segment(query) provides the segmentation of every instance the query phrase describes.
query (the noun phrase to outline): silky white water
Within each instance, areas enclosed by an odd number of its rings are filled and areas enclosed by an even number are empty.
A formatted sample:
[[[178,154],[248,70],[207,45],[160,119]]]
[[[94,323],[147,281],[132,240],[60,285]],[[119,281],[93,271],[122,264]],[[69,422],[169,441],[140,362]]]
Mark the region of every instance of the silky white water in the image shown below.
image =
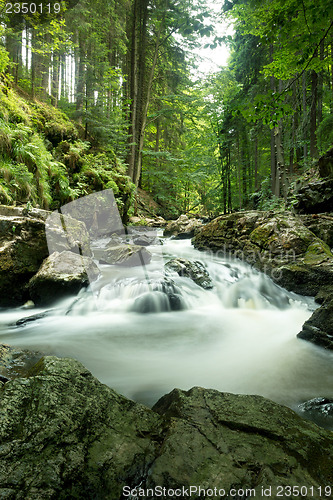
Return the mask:
[[[153,260],[147,267],[128,268],[100,265],[103,276],[88,290],[55,306],[45,317],[17,326],[15,321],[43,311],[18,309],[7,310],[0,313],[1,342],[25,348],[36,349],[48,354],[73,357],[79,360],[100,380],[126,396],[151,405],[162,395],[176,387],[186,390],[195,385],[236,393],[259,394],[293,407],[299,403],[318,396],[333,397],[333,354],[295,337],[315,307],[313,300],[291,294],[273,284],[271,280],[240,261],[229,261],[195,250],[188,240],[166,240],[165,245],[156,245],[149,248],[153,253]],[[165,281],[163,264],[175,256],[204,263],[214,283],[214,289],[204,290],[189,279],[170,273]],[[180,297],[183,310],[171,310],[165,291]]]

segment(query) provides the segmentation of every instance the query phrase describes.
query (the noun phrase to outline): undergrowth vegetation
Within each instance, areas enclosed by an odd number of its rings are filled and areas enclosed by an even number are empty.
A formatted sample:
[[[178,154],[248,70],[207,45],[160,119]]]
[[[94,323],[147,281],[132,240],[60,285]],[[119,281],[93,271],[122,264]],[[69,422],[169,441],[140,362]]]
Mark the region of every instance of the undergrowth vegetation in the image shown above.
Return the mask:
[[[89,142],[80,140],[80,130],[63,112],[45,103],[24,99],[11,86],[9,82],[4,81],[0,83],[0,203],[11,205],[27,204],[53,210],[70,201],[93,192],[112,188],[121,214],[124,204],[134,197],[134,187],[126,174],[126,167],[110,148],[102,153],[95,149],[93,151]]]

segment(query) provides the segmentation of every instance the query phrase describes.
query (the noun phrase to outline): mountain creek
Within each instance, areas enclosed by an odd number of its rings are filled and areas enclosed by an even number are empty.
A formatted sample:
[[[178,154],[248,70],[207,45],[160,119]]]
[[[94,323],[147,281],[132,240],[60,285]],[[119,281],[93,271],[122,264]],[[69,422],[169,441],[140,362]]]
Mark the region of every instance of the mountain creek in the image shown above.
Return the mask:
[[[73,357],[79,360],[101,381],[127,397],[151,406],[164,394],[176,387],[187,390],[195,385],[240,394],[259,394],[297,410],[300,403],[315,397],[333,398],[333,353],[296,337],[304,323],[318,306],[311,297],[302,296],[286,290],[276,284],[267,276],[240,260],[219,257],[211,252],[195,250],[188,239],[180,240],[163,238],[160,230],[155,244],[148,247],[153,256],[149,264],[133,267],[123,267],[98,263],[99,256],[107,242],[101,238],[92,245],[95,260],[101,272],[100,278],[74,296],[61,300],[51,307],[28,310],[21,308],[3,309],[0,314],[1,342],[62,357]],[[203,288],[187,277],[181,276],[164,264],[175,258],[185,258],[192,262],[200,262],[210,276],[211,287]]]

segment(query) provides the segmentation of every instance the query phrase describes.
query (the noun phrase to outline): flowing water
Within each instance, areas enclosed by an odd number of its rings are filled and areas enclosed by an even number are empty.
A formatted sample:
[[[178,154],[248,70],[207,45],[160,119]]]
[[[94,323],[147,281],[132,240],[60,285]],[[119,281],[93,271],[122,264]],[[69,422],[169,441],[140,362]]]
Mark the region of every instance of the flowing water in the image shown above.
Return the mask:
[[[223,259],[194,249],[188,240],[165,240],[164,245],[150,246],[154,258],[148,266],[132,268],[100,265],[102,276],[90,289],[82,291],[77,297],[64,300],[44,316],[17,326],[18,319],[43,311],[41,309],[28,311],[21,308],[3,311],[0,315],[1,342],[26,348],[37,349],[49,354],[74,357],[79,360],[103,382],[128,397],[151,405],[162,395],[176,387],[186,390],[196,385],[234,393],[259,394],[295,408],[298,403],[318,396],[333,397],[333,383],[332,354],[296,337],[303,324],[310,316],[315,307],[313,300],[290,293],[277,286],[267,277],[255,271],[245,263]],[[214,283],[214,288],[206,291],[189,279],[171,272],[165,277],[164,263],[175,257],[198,260],[205,265]]]

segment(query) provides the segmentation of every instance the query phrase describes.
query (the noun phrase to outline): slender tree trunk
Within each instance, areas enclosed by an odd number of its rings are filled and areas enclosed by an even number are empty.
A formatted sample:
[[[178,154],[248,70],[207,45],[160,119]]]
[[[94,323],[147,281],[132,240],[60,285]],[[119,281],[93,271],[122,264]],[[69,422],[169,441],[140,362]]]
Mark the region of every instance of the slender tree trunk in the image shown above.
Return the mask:
[[[156,42],[153,60],[148,79],[147,88],[144,105],[142,110],[140,131],[138,147],[137,156],[137,163],[135,169],[133,180],[136,186],[138,186],[139,180],[141,175],[142,161],[142,153],[144,142],[144,138],[145,130],[147,122],[148,111],[151,98],[153,80],[158,59],[160,45],[161,39],[162,27],[162,23],[161,23]]]
[[[86,57],[86,52],[85,41],[81,32],[78,37],[79,41],[79,46],[76,50],[77,71],[76,84],[76,104],[77,118],[79,123],[82,124],[83,118],[83,108],[85,93],[86,69],[86,65],[85,61]]]
[[[6,37],[6,50],[8,51],[10,62],[11,60],[11,66],[9,66],[8,72],[13,76],[16,84],[18,83],[19,72],[21,68],[22,64],[22,36],[23,24],[18,31],[18,26],[13,25],[12,28],[13,32],[9,32]],[[11,26],[8,27],[11,28]]]
[[[318,88],[318,74],[314,71],[312,71],[311,76],[311,92],[312,96],[310,112],[310,154],[312,158],[318,157],[318,152],[316,142],[317,116],[317,110]]]
[[[255,190],[256,192],[259,188],[258,175],[258,135],[256,131],[254,141],[254,184]]]
[[[56,107],[57,107],[58,103],[59,91],[59,80],[60,62],[60,58],[58,50],[56,50],[53,54],[53,61],[52,76],[51,89],[51,93],[52,105]]]
[[[303,156],[304,160],[306,159],[308,154],[307,144],[306,140],[307,140],[306,134],[307,136],[307,89],[306,72],[304,72],[302,79],[302,99],[303,125],[303,134],[304,132],[303,139],[304,143],[303,150]]]

